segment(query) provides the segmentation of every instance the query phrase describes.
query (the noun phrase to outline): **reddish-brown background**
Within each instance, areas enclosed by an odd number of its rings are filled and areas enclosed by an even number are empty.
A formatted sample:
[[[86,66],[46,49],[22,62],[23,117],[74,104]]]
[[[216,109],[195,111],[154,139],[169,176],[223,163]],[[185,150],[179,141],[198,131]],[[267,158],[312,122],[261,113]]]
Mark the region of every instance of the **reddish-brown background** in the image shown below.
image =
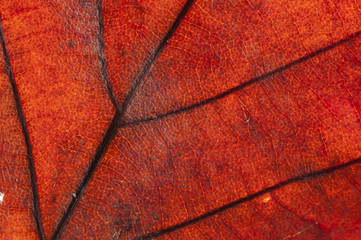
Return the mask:
[[[154,237],[169,239],[358,239],[361,234],[361,159],[361,97],[361,5],[357,0],[339,1],[322,0],[292,1],[272,0],[262,1],[120,1],[114,0],[94,1],[48,1],[2,0],[0,10],[3,43],[0,64],[0,161],[0,192],[5,194],[0,207],[0,239],[35,239],[39,237],[39,229],[34,218],[33,194],[29,159],[34,162],[42,228],[46,239],[57,237],[64,239],[128,239]],[[17,107],[22,109],[25,126],[30,139],[26,142]],[[94,161],[99,161],[92,176],[89,171]],[[13,86],[18,91],[19,101],[15,98]],[[74,210],[68,208],[75,199]],[[92,177],[83,185],[87,175]],[[239,204],[227,205],[242,199]],[[105,147],[103,138],[109,140]]]

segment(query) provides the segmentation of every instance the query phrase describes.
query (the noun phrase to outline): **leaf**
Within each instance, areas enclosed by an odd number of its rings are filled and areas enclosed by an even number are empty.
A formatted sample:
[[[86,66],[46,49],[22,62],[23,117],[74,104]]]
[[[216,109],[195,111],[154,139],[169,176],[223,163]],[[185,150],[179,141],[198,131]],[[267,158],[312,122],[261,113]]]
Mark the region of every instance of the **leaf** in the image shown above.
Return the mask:
[[[0,239],[9,239],[255,239],[358,239],[361,232],[361,182],[360,178],[361,146],[360,140],[361,92],[361,5],[356,1],[218,1],[117,1],[113,0],[81,1],[16,1],[4,0],[0,7],[1,29],[1,71],[0,164]]]

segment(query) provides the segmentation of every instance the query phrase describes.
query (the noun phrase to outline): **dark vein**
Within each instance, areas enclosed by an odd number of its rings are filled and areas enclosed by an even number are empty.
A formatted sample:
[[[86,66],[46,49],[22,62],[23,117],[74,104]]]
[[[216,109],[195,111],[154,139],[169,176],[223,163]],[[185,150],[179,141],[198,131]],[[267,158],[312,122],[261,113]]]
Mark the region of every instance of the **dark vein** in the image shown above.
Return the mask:
[[[5,71],[8,76],[13,92],[17,112],[21,126],[24,137],[27,150],[27,156],[30,175],[31,186],[33,195],[33,213],[36,224],[39,237],[41,240],[45,239],[44,234],[41,218],[39,203],[39,197],[38,193],[36,175],[33,157],[30,140],[29,133],[26,124],[26,120],[22,108],[17,87],[15,81],[14,76],[9,57],[9,54],[6,47],[6,43],[5,39],[4,30],[2,26],[1,19],[0,22],[0,40],[4,57],[5,67]]]
[[[332,173],[337,170],[340,170],[353,165],[361,163],[361,157],[351,161],[335,166],[318,171],[304,174],[281,182],[270,187],[264,189],[255,193],[239,199],[215,209],[197,217],[181,223],[169,227],[158,231],[143,235],[134,240],[141,240],[155,238],[163,235],[180,229],[199,222],[216,215],[221,213],[232,208],[236,207],[241,204],[252,200],[265,194],[276,190],[291,184],[294,183],[306,181],[316,177]]]
[[[168,42],[171,38],[183,19],[190,8],[193,4],[195,0],[188,0],[183,7],[181,11],[175,20],[173,24],[158,46],[148,59],[144,67],[135,80],[135,83],[127,96],[123,105],[123,107],[124,113],[121,115],[124,115],[126,110],[127,110],[140,85],[143,81],[148,73],[151,67],[156,61],[157,59],[164,49]]]
[[[87,171],[85,176],[82,180],[76,192],[75,191],[75,196],[71,201],[68,207],[53,234],[51,239],[59,239],[63,231],[70,219],[73,214],[76,207],[80,200],[83,195],[86,188],[90,182],[100,161],[106,152],[111,142],[114,138],[116,134],[117,130],[117,124],[120,118],[120,112],[117,110],[107,131],[102,141],[99,145],[94,156],[92,161]]]
[[[123,104],[120,110],[117,108],[116,112],[108,129],[94,156],[89,168],[88,169],[75,194],[63,216],[55,230],[51,238],[52,239],[59,239],[66,226],[73,214],[76,207],[83,195],[87,186],[88,186],[100,162],[117,132],[119,126],[119,122],[124,116],[143,80],[145,79],[151,67],[156,61],[159,56],[176,30],[194,2],[194,0],[188,0],[185,4],[171,27],[158,46],[148,59],[144,67],[135,80],[136,81],[127,95]],[[98,3],[99,14],[102,15],[102,5],[101,0],[99,0]],[[104,17],[99,17],[100,21],[102,21]]]
[[[101,75],[106,85],[106,87],[108,91],[109,96],[113,104],[116,108],[116,109],[120,109],[120,107],[115,94],[111,83],[109,79],[109,74],[108,74],[106,57],[105,52],[104,28],[104,21],[102,12],[103,10],[103,5],[101,0],[98,0],[97,3],[98,12],[99,26],[99,33],[98,37],[99,47],[99,59],[101,66]]]
[[[282,72],[296,65],[304,62],[310,59],[344,44],[361,35],[361,30],[348,37],[328,46],[315,51],[289,63],[269,72],[251,79],[239,85],[228,90],[213,97],[204,100],[197,103],[164,113],[155,116],[151,116],[143,119],[136,120],[129,122],[124,122],[120,123],[120,127],[123,127],[127,125],[133,125],[141,123],[144,123],[165,118],[174,115],[178,114],[195,109],[223,98],[238,91],[243,89],[248,86],[261,81],[274,75]]]

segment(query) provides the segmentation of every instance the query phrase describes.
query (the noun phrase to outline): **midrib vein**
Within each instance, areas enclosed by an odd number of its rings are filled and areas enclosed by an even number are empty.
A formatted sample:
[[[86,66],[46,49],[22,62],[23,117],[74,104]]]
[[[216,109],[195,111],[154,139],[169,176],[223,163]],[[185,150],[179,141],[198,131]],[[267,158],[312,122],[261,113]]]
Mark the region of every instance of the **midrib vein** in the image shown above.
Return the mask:
[[[101,160],[105,154],[110,144],[113,140],[119,127],[119,123],[124,116],[141,84],[149,72],[150,69],[155,63],[169,41],[170,40],[181,23],[183,19],[193,4],[195,0],[188,0],[183,7],[181,11],[160,43],[150,56],[142,70],[135,79],[135,82],[127,95],[121,108],[117,108],[113,118],[102,141],[97,148],[96,152],[90,165],[75,194],[75,197],[71,201],[55,230],[51,238],[52,239],[59,239],[65,228],[72,216],[76,207],[81,199],[95,172]],[[111,97],[112,98],[112,89],[108,89]],[[102,0],[97,3],[102,4]],[[102,9],[101,5],[97,8]],[[100,21],[104,18],[101,16]],[[114,102],[113,98],[113,104],[117,106]]]

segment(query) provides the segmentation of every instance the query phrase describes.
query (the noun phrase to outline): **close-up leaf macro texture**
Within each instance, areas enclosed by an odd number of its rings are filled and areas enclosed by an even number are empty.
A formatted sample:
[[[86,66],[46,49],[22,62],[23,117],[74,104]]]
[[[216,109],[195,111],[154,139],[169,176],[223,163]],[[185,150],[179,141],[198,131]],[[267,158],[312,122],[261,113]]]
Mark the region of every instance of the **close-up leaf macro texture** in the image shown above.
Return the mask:
[[[361,1],[357,0],[0,0],[0,239],[125,239],[193,240],[280,239],[361,239]]]

